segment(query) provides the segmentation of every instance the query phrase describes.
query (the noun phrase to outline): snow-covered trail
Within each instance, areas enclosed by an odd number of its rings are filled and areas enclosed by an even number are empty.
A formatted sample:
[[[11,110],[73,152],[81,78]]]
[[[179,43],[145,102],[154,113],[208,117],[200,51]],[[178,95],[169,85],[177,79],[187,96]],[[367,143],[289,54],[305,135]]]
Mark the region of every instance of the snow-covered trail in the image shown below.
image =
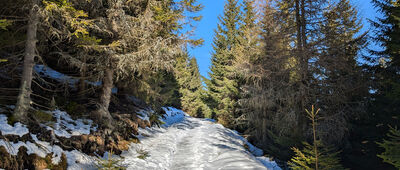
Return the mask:
[[[166,120],[166,125],[161,128],[150,128],[141,130],[140,144],[133,144],[129,150],[121,156],[125,158],[123,162],[129,169],[161,169],[180,170],[203,169],[207,170],[212,169],[267,169],[279,169],[275,163],[267,161],[265,157],[259,157],[257,158],[244,148],[244,144],[251,145],[247,141],[231,130],[225,128],[221,125],[208,120],[193,118],[182,114],[176,116],[171,120]],[[148,157],[144,159],[139,159],[140,152],[148,152]]]

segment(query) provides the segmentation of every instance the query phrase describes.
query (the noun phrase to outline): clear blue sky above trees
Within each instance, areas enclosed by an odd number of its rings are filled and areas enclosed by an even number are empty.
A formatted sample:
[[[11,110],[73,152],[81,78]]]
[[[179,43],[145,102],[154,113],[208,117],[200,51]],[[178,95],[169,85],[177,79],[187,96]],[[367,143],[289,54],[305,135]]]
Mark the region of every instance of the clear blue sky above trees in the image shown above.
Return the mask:
[[[212,41],[214,34],[214,29],[216,28],[218,21],[218,16],[223,14],[222,13],[225,1],[226,0],[204,0],[200,2],[204,5],[204,9],[201,12],[203,19],[198,23],[196,31],[196,37],[200,37],[204,39],[204,44],[200,47],[195,48],[190,50],[190,54],[196,57],[198,62],[201,75],[208,78],[208,74],[210,65],[210,61],[212,49]],[[362,32],[370,30],[371,27],[367,20],[368,19],[373,19],[377,16],[379,16],[373,6],[370,0],[351,0],[354,6],[356,6],[359,11],[360,18],[362,18],[364,27]],[[374,45],[371,45],[371,48],[379,48]]]

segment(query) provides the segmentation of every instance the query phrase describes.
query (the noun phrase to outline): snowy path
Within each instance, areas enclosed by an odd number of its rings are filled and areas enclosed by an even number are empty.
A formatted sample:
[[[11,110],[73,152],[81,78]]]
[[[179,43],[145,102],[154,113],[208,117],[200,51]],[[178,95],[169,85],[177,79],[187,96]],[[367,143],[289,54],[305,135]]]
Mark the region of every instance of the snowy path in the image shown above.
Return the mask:
[[[169,169],[173,170],[210,169],[268,169],[279,169],[274,162],[265,161],[265,157],[257,158],[247,151],[243,146],[246,142],[243,138],[238,135],[233,131],[225,128],[223,126],[204,119],[199,119],[181,115],[173,120],[177,123],[167,121],[167,125],[162,128],[154,128],[142,130],[141,144],[133,144],[130,149],[122,155],[125,158],[123,162],[130,169]],[[143,160],[138,158],[140,151],[147,151],[149,156]],[[264,164],[259,160],[264,158]]]

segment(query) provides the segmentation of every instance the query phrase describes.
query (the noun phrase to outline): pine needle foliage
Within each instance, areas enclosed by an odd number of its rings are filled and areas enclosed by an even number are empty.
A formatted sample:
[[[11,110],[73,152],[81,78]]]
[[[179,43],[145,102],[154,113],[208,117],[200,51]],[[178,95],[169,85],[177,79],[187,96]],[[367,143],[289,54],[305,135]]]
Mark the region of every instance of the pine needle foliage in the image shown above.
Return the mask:
[[[0,19],[0,29],[7,30],[7,26],[9,26],[13,23],[11,21],[4,19]]]
[[[388,139],[384,139],[383,142],[377,142],[378,145],[382,148],[384,148],[384,152],[378,155],[378,157],[382,158],[384,162],[388,163],[392,165],[398,169],[400,169],[400,130],[397,129],[390,126],[389,127],[389,132],[387,135]]]
[[[318,117],[317,116],[320,110],[320,109],[315,110],[313,105],[310,111],[306,109],[307,115],[311,123],[313,135],[313,143],[312,145],[306,142],[303,142],[304,148],[301,150],[295,147],[292,147],[293,152],[294,150],[295,155],[289,163],[292,169],[299,170],[304,170],[302,169],[311,170],[316,170],[320,169],[327,170],[335,170],[344,169],[340,163],[340,160],[338,156],[339,152],[335,152],[333,147],[325,147],[321,140],[317,139],[317,129],[316,129]]]

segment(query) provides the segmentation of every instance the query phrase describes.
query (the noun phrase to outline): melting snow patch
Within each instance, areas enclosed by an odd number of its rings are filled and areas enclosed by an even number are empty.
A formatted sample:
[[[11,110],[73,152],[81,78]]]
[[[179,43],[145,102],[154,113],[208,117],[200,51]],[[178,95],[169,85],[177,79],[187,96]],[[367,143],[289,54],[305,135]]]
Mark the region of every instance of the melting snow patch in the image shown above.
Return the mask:
[[[17,135],[21,137],[26,134],[29,133],[29,129],[24,125],[18,122],[14,124],[14,126],[9,125],[7,122],[7,116],[3,114],[0,114],[0,130],[2,135]]]
[[[72,136],[76,136],[86,134],[90,134],[90,130],[96,131],[97,127],[92,127],[92,120],[84,119],[80,119],[74,120],[65,112],[63,112],[59,110],[56,110],[52,112],[57,121],[56,122],[53,127],[47,126],[48,131],[49,130],[54,130],[55,135],[63,137],[69,138]]]
[[[42,65],[35,65],[34,68],[35,71],[40,74],[44,75],[46,77],[54,79],[58,81],[59,82],[63,83],[67,83],[71,85],[72,85],[76,84],[79,80],[66,75],[61,73],[54,70],[49,67]]]

